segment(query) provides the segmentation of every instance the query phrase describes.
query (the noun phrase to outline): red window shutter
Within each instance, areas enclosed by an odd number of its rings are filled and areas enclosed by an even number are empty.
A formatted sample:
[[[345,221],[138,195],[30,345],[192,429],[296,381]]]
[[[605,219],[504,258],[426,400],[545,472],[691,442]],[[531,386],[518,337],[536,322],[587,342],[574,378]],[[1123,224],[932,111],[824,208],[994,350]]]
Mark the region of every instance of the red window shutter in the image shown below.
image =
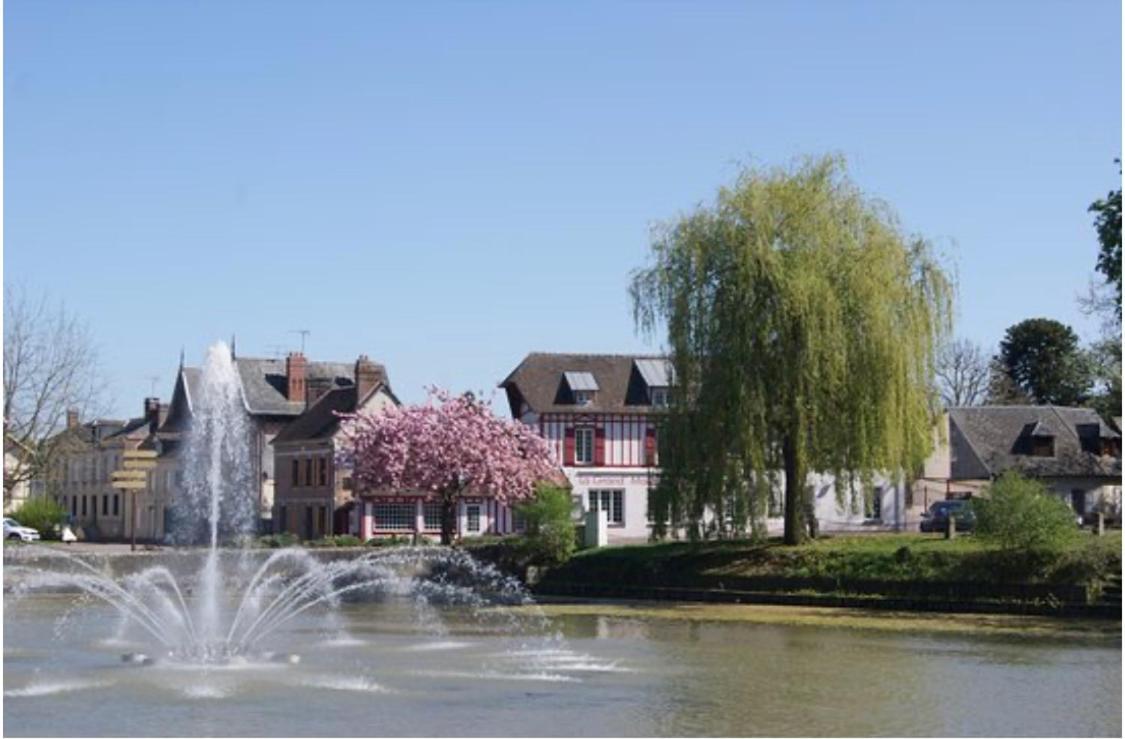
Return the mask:
[[[605,462],[605,433],[604,426],[598,426],[595,428],[594,437],[594,464],[598,466],[604,466]]]
[[[571,466],[575,465],[575,431],[573,426],[569,425],[565,429],[564,448],[564,465]]]
[[[654,425],[646,423],[645,446],[645,462],[647,466],[655,466],[656,458],[656,430]]]

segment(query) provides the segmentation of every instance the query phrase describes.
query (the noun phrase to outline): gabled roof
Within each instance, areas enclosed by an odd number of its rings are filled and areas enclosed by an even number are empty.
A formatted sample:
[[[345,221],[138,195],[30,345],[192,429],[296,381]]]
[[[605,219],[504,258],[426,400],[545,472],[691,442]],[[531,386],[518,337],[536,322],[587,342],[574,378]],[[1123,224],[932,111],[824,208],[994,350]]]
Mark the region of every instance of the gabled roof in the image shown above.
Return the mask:
[[[327,392],[303,413],[283,428],[274,438],[272,443],[283,443],[319,440],[332,437],[339,428],[340,420],[337,414],[353,413],[377,393],[384,391],[397,405],[398,401],[388,387],[380,383],[373,388],[366,397],[357,401],[357,392],[354,386],[335,389]]]
[[[238,357],[234,360],[238,373],[245,407],[252,416],[265,416],[296,417],[304,413],[306,406],[305,398],[289,399],[285,360]],[[170,430],[185,430],[201,385],[201,369],[196,367],[183,367],[177,380],[166,422],[162,429]],[[331,390],[354,387],[354,367],[352,363],[311,361],[306,363],[306,384],[323,383]],[[389,383],[384,366],[376,363],[380,383],[389,389]]]
[[[284,359],[262,359],[238,357],[235,361],[242,383],[243,397],[248,411],[253,415],[268,415],[297,416],[305,410],[306,403],[304,398],[292,399],[287,398],[288,383]],[[347,387],[354,384],[354,369],[352,364],[332,362],[310,362],[306,363],[306,381],[325,380],[335,387]],[[377,365],[382,377],[386,376],[382,365]]]
[[[499,386],[506,390],[513,416],[519,416],[521,402],[525,402],[536,413],[612,412],[617,413],[651,413],[655,410],[650,404],[648,386],[637,364],[637,360],[666,361],[664,357],[628,355],[543,353],[536,352],[527,355]],[[566,380],[567,373],[573,374],[582,373],[591,375],[597,387],[592,403],[580,406],[574,404],[573,389]]]
[[[1121,457],[1102,456],[1083,450],[1082,438],[1092,434],[1105,439],[1121,439],[1120,434],[1103,421],[1093,409],[1050,406],[983,406],[949,409],[950,423],[956,426],[989,474],[997,475],[1011,468],[1032,477],[1121,477]],[[1044,457],[1023,453],[1025,441],[1032,436],[1054,436],[1054,456]],[[954,469],[953,474],[955,479],[959,476]]]

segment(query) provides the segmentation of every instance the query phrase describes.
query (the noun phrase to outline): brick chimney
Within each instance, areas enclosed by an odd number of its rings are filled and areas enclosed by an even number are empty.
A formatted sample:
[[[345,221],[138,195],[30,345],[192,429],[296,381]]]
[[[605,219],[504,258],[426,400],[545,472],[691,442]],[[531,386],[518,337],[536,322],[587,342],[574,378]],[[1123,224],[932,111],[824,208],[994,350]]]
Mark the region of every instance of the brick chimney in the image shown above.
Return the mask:
[[[357,403],[363,401],[367,396],[381,380],[381,373],[379,367],[369,359],[367,355],[360,355],[355,365],[355,382],[357,393]]]
[[[301,352],[290,352],[286,360],[287,392],[287,399],[291,402],[306,401],[306,374],[307,360]]]
[[[67,429],[72,429],[78,427],[80,422],[79,410],[75,408],[69,408],[66,413],[66,425]]]

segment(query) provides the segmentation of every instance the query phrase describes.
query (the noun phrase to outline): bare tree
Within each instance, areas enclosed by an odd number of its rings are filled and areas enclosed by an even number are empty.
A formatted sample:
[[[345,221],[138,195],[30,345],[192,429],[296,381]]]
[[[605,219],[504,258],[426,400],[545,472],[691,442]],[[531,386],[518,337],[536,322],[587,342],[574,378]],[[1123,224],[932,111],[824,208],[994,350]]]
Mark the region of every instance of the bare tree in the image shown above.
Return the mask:
[[[989,389],[990,371],[988,360],[977,345],[968,339],[961,338],[951,341],[943,347],[936,359],[935,374],[942,400],[946,407],[960,407],[978,405],[984,402]]]
[[[44,296],[31,297],[23,287],[6,285],[4,292],[3,402],[4,443],[6,454],[3,486],[5,503],[17,485],[35,479],[45,479],[67,439],[60,432],[65,429],[68,411],[74,410],[82,417],[88,418],[103,411],[106,386],[100,368],[96,348],[86,325],[67,311],[61,303],[54,305]]]

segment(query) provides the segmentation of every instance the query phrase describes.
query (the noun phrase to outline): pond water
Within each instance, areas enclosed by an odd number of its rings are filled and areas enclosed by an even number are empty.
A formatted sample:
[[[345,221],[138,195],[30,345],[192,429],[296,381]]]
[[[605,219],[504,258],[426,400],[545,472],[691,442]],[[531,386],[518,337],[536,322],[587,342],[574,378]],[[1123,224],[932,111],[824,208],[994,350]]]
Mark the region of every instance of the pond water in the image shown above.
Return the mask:
[[[148,667],[122,663],[121,654],[143,647],[116,632],[117,617],[106,605],[85,603],[75,609],[73,596],[38,594],[6,602],[4,616],[4,734],[11,736],[50,735],[814,735],[1050,735],[1121,736],[1121,642],[1112,636],[1089,640],[921,634],[821,627],[587,614],[556,616],[545,634],[503,633],[443,612],[445,627],[419,623],[414,610],[392,602],[344,605],[338,619],[348,636],[326,635],[313,621],[296,623],[286,638],[288,649],[301,655],[300,663],[207,667],[157,663]]]

